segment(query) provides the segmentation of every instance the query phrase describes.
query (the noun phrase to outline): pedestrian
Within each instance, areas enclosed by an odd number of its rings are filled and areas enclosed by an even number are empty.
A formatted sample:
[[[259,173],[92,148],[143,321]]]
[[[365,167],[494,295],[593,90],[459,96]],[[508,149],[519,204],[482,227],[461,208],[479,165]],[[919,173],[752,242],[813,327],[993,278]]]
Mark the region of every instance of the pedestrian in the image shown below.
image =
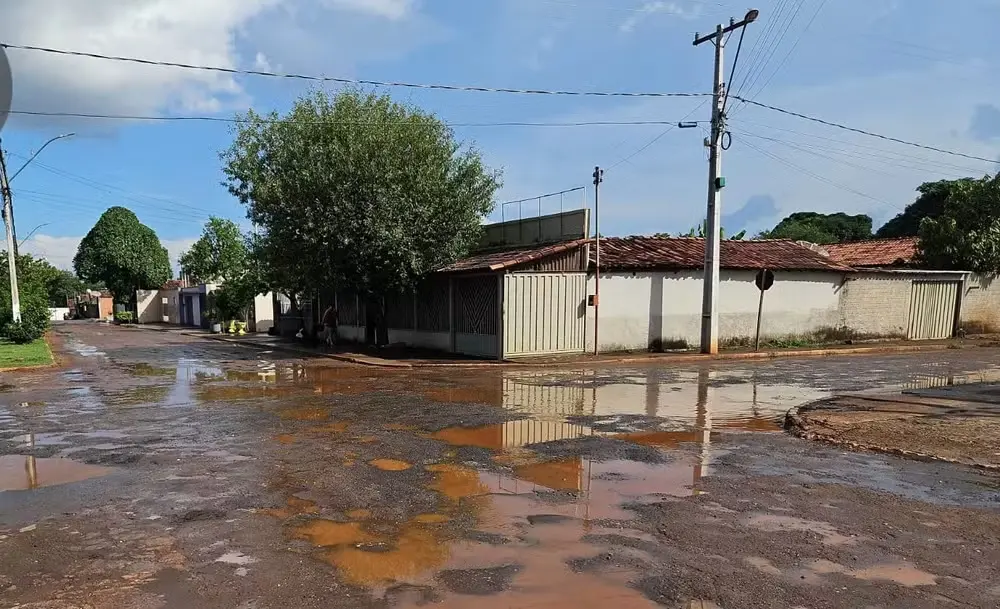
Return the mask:
[[[332,304],[325,309],[322,319],[322,323],[324,327],[324,339],[327,346],[331,347],[336,344],[338,327],[338,312],[335,306]]]

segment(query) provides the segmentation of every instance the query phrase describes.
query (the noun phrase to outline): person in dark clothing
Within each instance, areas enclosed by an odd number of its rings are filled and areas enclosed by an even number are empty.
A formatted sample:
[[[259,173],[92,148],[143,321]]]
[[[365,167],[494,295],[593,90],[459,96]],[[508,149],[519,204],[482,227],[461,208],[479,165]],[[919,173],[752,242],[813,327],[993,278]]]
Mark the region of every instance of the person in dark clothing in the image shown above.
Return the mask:
[[[324,336],[324,340],[327,346],[332,346],[336,344],[337,336],[338,316],[338,312],[335,306],[331,304],[326,309],[323,314],[322,320]]]

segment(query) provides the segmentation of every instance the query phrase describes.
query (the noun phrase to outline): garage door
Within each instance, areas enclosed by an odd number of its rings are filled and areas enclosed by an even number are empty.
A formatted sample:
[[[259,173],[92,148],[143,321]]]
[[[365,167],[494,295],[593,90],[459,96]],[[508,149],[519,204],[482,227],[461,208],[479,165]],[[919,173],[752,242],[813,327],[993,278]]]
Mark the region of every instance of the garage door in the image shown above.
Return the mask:
[[[961,281],[912,281],[908,336],[912,340],[925,340],[950,338],[954,331],[957,303]]]
[[[504,276],[504,357],[565,353],[579,353],[585,350],[586,273],[515,273]]]

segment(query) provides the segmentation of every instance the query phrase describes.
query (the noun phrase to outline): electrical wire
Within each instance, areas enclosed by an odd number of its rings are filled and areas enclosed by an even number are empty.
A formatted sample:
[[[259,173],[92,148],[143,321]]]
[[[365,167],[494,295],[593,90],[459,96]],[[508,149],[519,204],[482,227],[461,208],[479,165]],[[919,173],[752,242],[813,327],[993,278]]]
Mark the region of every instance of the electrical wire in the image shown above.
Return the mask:
[[[479,86],[368,80],[255,70],[242,69],[143,59],[133,57],[109,55],[29,45],[20,45],[0,43],[0,47],[13,50],[29,51],[137,64],[149,66],[166,67],[215,72],[236,75],[245,75],[319,82],[330,82],[342,84],[454,91],[535,95],[613,97],[651,97],[655,98],[672,97],[696,97],[711,96],[711,93],[657,92],[589,91],[496,88]]]
[[[669,127],[636,150],[630,154],[620,159],[605,170],[607,171],[612,170],[629,161],[649,148],[676,128],[678,124],[686,121],[689,117],[693,115],[708,102],[707,98],[700,103],[690,112],[683,118],[675,123],[671,123]],[[711,121],[698,121],[699,124]]]
[[[996,164],[998,159],[992,159],[922,144],[853,127],[788,110],[753,100],[735,96],[734,98],[754,106],[835,128],[867,136],[908,146],[932,151],[948,155],[986,162],[992,164]]]
[[[798,0],[795,8],[788,18],[779,25],[780,31],[774,39],[762,62],[761,62],[757,71],[749,81],[747,88],[748,96],[752,98],[757,96],[750,93],[760,78],[765,72],[775,53],[780,46],[782,41],[801,10],[804,0]]]
[[[741,137],[743,144],[761,154],[814,178],[837,188],[890,207],[899,211],[904,211],[900,207],[888,202],[825,177],[802,167],[794,163],[756,146]]]
[[[741,95],[749,78],[755,71],[758,66],[761,56],[762,49],[766,48],[769,43],[769,39],[774,29],[775,24],[780,17],[788,0],[778,0],[774,9],[773,16],[768,20],[760,35],[755,38],[754,43],[751,47],[747,61],[747,70],[744,74],[740,84],[736,90],[736,96]]]
[[[724,96],[721,113],[725,117],[725,112],[730,95],[730,88],[729,84],[733,82],[738,63],[746,29],[746,24],[741,29],[740,27],[741,32],[729,79],[726,85],[725,98]]]
[[[9,114],[35,116],[137,121],[246,123],[247,119],[209,116],[118,115],[66,112],[51,112],[16,110],[11,110]],[[498,122],[443,122],[445,126],[456,128],[497,127],[570,127],[617,126],[668,125],[677,121],[655,120],[638,120],[634,121],[588,121],[554,122],[520,121]],[[312,120],[290,119],[276,119],[260,118],[261,122],[269,124],[334,124],[355,125],[437,127],[435,123],[414,123],[406,121],[389,122]]]
[[[804,28],[799,34],[776,68],[764,82],[762,86],[754,93],[749,95],[750,98],[757,98],[770,83],[778,72],[782,69],[799,44],[803,36],[811,27],[829,0],[821,0],[816,10],[811,18]]]

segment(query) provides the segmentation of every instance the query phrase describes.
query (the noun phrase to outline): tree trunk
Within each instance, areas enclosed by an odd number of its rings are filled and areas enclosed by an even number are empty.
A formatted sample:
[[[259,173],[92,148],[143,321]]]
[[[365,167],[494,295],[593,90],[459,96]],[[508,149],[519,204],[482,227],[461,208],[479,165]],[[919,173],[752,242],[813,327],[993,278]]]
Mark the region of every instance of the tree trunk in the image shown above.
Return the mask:
[[[377,308],[373,299],[369,297],[365,299],[366,322],[365,325],[365,344],[372,346],[377,346],[377,331],[378,317]]]
[[[378,298],[378,306],[379,314],[378,319],[378,341],[377,345],[380,347],[389,345],[388,326],[385,311],[385,302],[383,298]]]

